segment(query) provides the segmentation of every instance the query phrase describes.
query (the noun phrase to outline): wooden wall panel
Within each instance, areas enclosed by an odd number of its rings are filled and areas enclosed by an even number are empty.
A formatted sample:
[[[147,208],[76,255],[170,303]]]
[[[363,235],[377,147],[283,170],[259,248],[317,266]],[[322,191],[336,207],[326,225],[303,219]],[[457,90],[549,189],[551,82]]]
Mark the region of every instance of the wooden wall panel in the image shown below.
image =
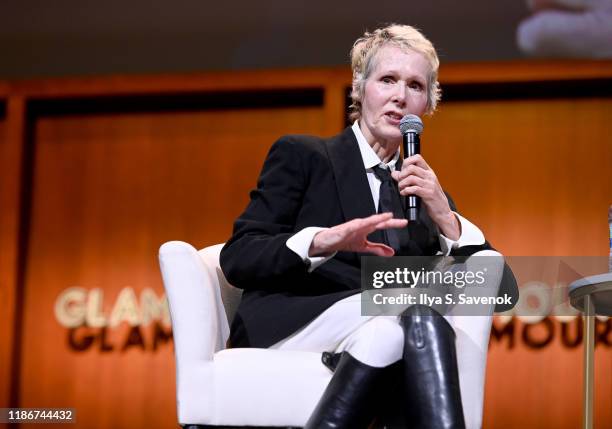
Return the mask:
[[[69,287],[100,288],[104,290],[103,312],[108,315],[121,289],[130,286],[138,293],[145,288],[153,288],[159,296],[163,292],[157,261],[157,249],[166,240],[181,239],[200,247],[224,241],[230,234],[233,220],[244,207],[267,150],[279,134],[293,132],[323,132],[324,123],[322,109],[317,108],[266,109],[52,117],[39,119],[36,124],[32,207],[25,287],[25,311],[20,398],[20,406],[72,406],[78,408],[79,426],[91,428],[172,427],[176,426],[173,348],[163,343],[155,353],[151,351],[151,327],[142,328],[147,350],[135,346],[121,351],[129,327],[108,328],[106,342],[114,350],[102,351],[100,341],[85,351],[76,352],[67,345],[68,330],[60,325],[54,315],[54,303],[62,291]],[[78,337],[101,329],[77,328]]]
[[[16,96],[5,99],[2,119],[0,123],[0,266],[0,341],[2,345],[0,349],[0,404],[8,405],[12,403],[11,385],[16,377],[14,370],[17,366],[14,343],[19,336],[19,326],[15,315],[19,314],[20,296],[18,289],[20,254],[20,239],[21,215],[20,210],[21,196],[24,186],[22,182],[22,169],[25,116],[25,101],[23,97]],[[0,83],[0,93],[4,88]]]
[[[563,323],[548,317],[545,322],[530,326],[516,319],[511,322],[514,326],[514,347],[510,348],[506,337],[501,343],[493,339],[489,350],[485,396],[484,427],[493,429],[540,428],[570,429],[582,427],[583,363],[583,346],[582,341],[570,348],[561,341]],[[601,343],[595,348],[594,428],[608,428],[612,426],[612,336],[612,318],[605,322],[597,322],[597,333],[607,336],[608,347]],[[576,319],[567,324],[567,338],[574,340],[581,335],[582,324]],[[550,343],[539,349],[527,346],[522,338],[526,330],[529,337],[540,342],[550,337]],[[498,319],[496,325],[502,327]]]
[[[494,246],[507,255],[606,255],[608,251],[607,209],[612,202],[612,99],[480,101],[443,103],[438,113],[425,123],[425,131],[422,137],[422,152],[437,173],[442,184],[456,200],[460,211],[481,227]],[[528,346],[521,338],[525,328],[541,339],[549,335],[543,323],[531,328],[515,319],[514,347],[510,350],[505,343],[492,342],[489,356],[486,391],[485,428],[545,427],[570,429],[580,426],[582,411],[582,347],[567,348],[561,341],[561,322],[551,319],[555,335],[549,345],[539,350]],[[596,355],[595,427],[612,427],[612,347],[599,345]],[[599,327],[610,330],[610,324]],[[612,332],[607,342],[612,345]]]
[[[0,256],[0,343],[3,345],[0,348],[0,380],[4,380],[0,384],[0,404],[8,404],[9,400],[9,385],[11,365],[10,363],[12,350],[10,344],[11,344],[13,327],[11,317],[13,315],[14,307],[11,295],[11,285],[8,284],[5,271],[7,269],[1,259],[5,259]],[[0,167],[6,166],[7,156],[6,118],[4,112],[4,108],[5,104],[4,100],[0,100],[0,110],[3,114],[0,114]],[[2,232],[4,228],[0,228],[0,255],[6,251],[6,245],[2,237]],[[6,209],[3,204],[0,204],[0,225],[5,223],[5,217],[4,212]],[[5,200],[2,196],[4,187],[0,186],[0,201],[4,202]]]
[[[444,103],[433,119],[426,121],[422,150],[438,175],[442,184],[456,200],[460,210],[480,225],[492,243],[507,255],[608,255],[607,212],[612,200],[612,98],[597,99],[482,101]]]

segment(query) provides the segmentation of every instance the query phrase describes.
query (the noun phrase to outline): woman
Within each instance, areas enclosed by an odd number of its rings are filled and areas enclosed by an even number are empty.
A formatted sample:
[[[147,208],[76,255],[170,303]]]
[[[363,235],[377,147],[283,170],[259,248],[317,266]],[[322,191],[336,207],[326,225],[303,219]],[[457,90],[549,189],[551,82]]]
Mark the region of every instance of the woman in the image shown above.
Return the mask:
[[[265,347],[323,352],[323,362],[336,372],[307,424],[306,428],[366,428],[375,414],[372,404],[386,372],[404,362],[406,408],[411,427],[464,427],[452,328],[442,317],[420,317],[436,313],[431,308],[420,306],[411,306],[403,317],[362,316],[360,297],[360,256],[371,254],[380,256],[407,255],[468,254],[491,248],[478,228],[455,212],[453,203],[443,191],[435,174],[423,157],[418,155],[401,160],[399,150],[402,139],[398,126],[402,117],[408,113],[420,116],[434,112],[439,96],[437,76],[439,62],[432,44],[419,32],[410,26],[392,25],[363,35],[355,43],[351,53],[353,74],[352,109],[351,118],[355,122],[338,136],[327,139],[310,136],[284,136],[273,145],[264,164],[257,186],[245,211],[235,222],[233,235],[222,250],[221,265],[227,281],[245,291],[231,329],[230,343],[235,347]],[[418,223],[394,217],[391,213],[377,213],[390,186],[402,196],[417,195],[423,200]],[[428,346],[417,350],[405,337],[415,328],[430,335]],[[389,245],[394,231],[406,237],[395,249]]]

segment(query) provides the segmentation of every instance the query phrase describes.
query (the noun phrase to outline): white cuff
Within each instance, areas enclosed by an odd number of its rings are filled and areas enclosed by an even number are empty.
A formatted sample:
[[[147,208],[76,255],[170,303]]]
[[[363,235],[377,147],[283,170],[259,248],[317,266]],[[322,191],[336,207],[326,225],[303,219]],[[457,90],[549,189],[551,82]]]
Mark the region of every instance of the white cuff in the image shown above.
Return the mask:
[[[311,272],[328,260],[334,257],[337,252],[335,252],[328,256],[321,256],[309,257],[308,254],[309,250],[315,235],[318,232],[329,228],[315,227],[308,227],[303,229],[289,238],[286,243],[287,247],[299,256],[305,263],[309,265],[308,272]]]
[[[457,213],[453,212],[460,224],[461,230],[461,234],[458,240],[452,240],[441,234],[439,234],[439,241],[442,254],[448,256],[453,249],[469,245],[481,245],[485,243],[485,239],[483,234],[479,228],[468,220]]]

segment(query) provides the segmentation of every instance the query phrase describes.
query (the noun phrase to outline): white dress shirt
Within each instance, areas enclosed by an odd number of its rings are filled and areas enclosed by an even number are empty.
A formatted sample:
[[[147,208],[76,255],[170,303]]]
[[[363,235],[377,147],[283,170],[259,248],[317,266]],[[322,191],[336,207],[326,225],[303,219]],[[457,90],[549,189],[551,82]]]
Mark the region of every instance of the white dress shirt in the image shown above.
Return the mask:
[[[391,171],[395,171],[395,165],[400,153],[399,150],[391,160],[387,163],[383,163],[373,149],[368,143],[360,129],[357,121],[355,121],[352,128],[357,140],[376,210],[378,210],[379,195],[381,182],[374,173],[372,168],[379,165],[383,168],[387,168]],[[314,237],[318,232],[328,228],[316,227],[308,227],[303,229],[288,239],[286,243],[289,248],[302,258],[302,260],[310,265],[309,272],[312,271],[335,255],[335,251],[332,255],[309,257],[308,253]],[[483,234],[478,227],[457,213],[453,212],[457,218],[460,224],[461,234],[457,240],[452,240],[442,234],[439,234],[439,239],[441,250],[440,254],[448,255],[452,249],[468,245],[484,245],[485,239]]]

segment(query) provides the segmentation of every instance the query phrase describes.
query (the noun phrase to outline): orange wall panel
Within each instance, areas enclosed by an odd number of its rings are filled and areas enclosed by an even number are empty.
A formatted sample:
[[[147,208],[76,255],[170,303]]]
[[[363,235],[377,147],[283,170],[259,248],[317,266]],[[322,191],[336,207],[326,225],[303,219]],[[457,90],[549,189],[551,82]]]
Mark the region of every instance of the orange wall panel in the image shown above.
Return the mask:
[[[480,226],[494,246],[507,255],[606,255],[608,251],[607,211],[612,202],[612,98],[596,99],[566,99],[456,102],[442,103],[440,111],[427,121],[422,139],[422,152],[436,172],[442,185],[454,198],[460,211]]]
[[[13,325],[12,320],[8,320],[13,314],[13,307],[11,285],[7,281],[6,270],[4,261],[0,261],[0,344],[3,344],[0,348],[0,380],[4,380],[0,384],[0,404],[8,404],[9,400],[9,385],[11,365],[10,364],[12,348],[12,333]],[[4,116],[0,114],[0,165],[4,167],[6,160],[6,149],[7,145],[6,132],[6,120]],[[7,251],[5,241],[0,238],[0,254]],[[0,212],[0,221],[3,225],[5,221],[5,215]],[[4,212],[5,207],[0,207],[0,211]],[[3,197],[1,201],[5,201]],[[3,259],[1,255],[0,259]]]
[[[521,256],[534,255],[608,255],[607,211],[612,202],[612,98],[443,102],[434,117],[426,120],[422,141],[422,153],[437,174],[442,185],[455,199],[460,212],[481,227],[490,242],[504,254]],[[582,413],[582,345],[571,349],[562,345],[561,322],[550,318],[554,331],[551,342],[540,350],[529,347],[522,338],[525,328],[537,338],[549,335],[544,322],[531,327],[515,319],[515,346],[511,348],[492,339],[489,356],[485,400],[485,427],[498,429],[525,427],[574,428],[580,426]],[[596,355],[595,427],[612,427],[612,319],[598,327],[607,331],[608,345],[599,344]],[[576,325],[576,319],[566,327]]]
[[[102,341],[102,328],[78,327],[74,332],[76,344],[82,344],[87,333],[97,335],[95,342],[83,351],[76,351],[68,342],[70,330],[59,323],[53,310],[58,298],[67,288],[80,287],[91,293],[96,287],[104,290],[96,318],[109,318],[121,292],[130,286],[137,296],[147,287],[161,297],[163,292],[157,259],[157,249],[166,240],[181,239],[200,247],[224,241],[230,234],[234,219],[243,209],[270,144],[281,132],[322,132],[322,113],[320,108],[294,108],[223,111],[144,113],[136,114],[47,117],[36,121],[32,206],[25,283],[24,326],[20,383],[20,405],[26,407],[76,407],[80,428],[173,427],[176,423],[173,351],[170,343],[159,342],[157,352],[152,349],[154,326],[140,326],[144,349],[138,342],[124,350],[130,328],[125,321],[118,327],[107,327]],[[160,321],[163,330],[170,330]]]

